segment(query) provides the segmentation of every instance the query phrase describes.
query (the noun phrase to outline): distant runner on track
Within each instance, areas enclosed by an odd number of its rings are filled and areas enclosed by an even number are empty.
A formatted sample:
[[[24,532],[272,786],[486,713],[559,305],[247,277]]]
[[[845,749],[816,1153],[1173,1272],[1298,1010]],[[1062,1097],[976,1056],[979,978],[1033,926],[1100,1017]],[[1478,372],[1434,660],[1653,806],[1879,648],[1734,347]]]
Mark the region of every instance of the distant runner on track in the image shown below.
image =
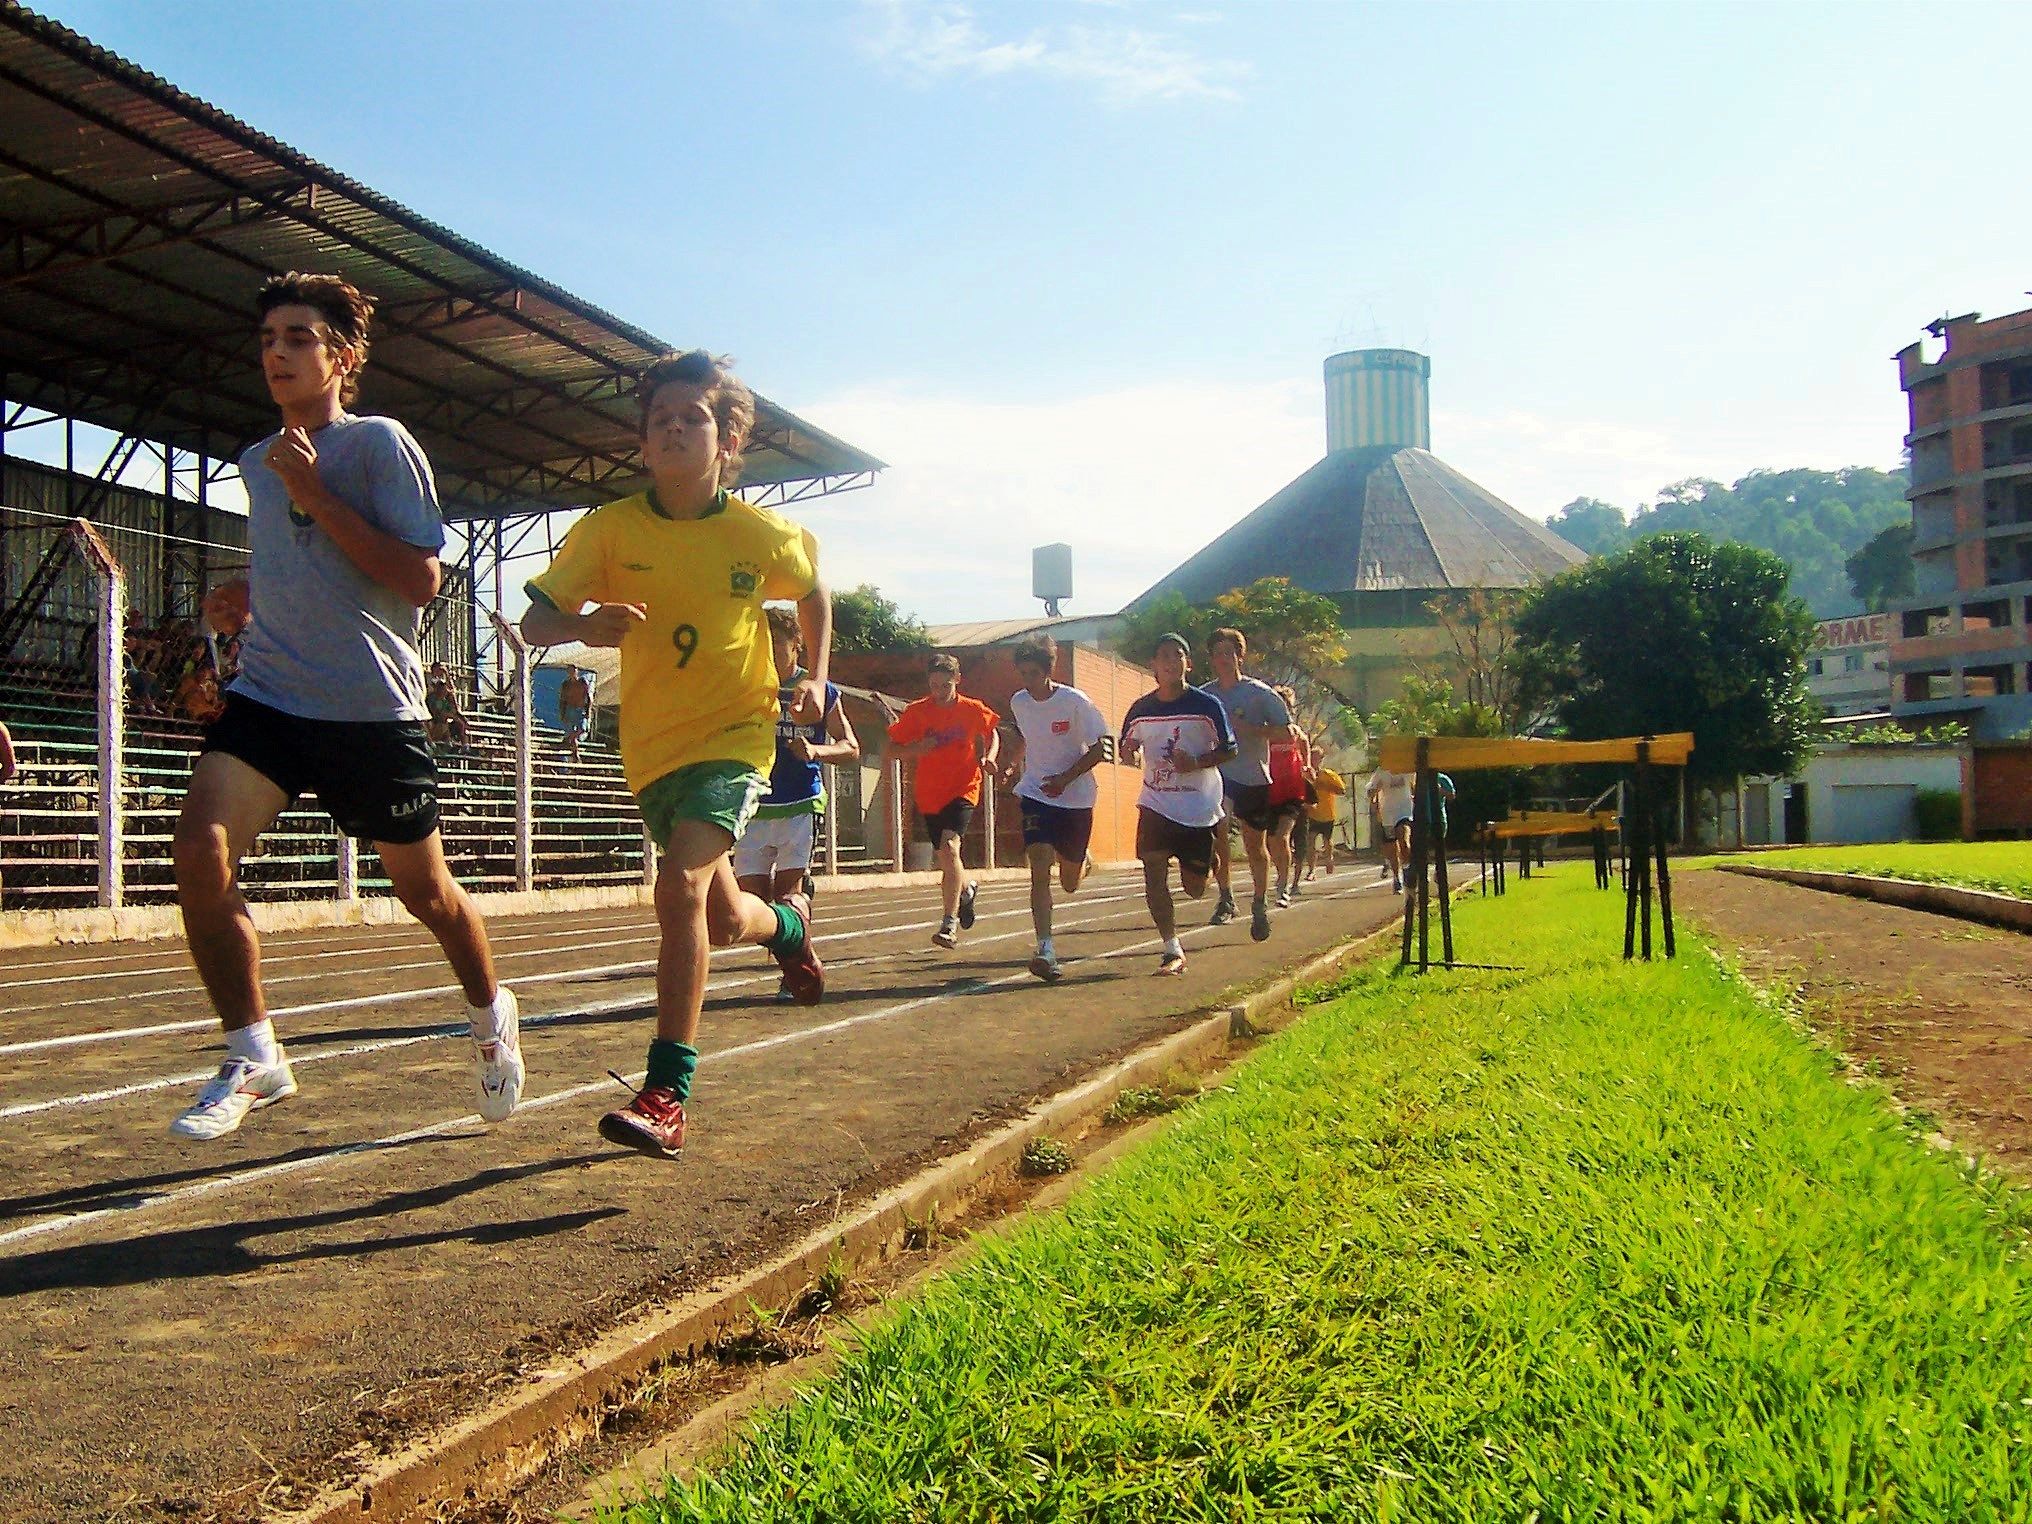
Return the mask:
[[[1108,732],[1105,718],[1083,690],[1053,681],[1058,646],[1044,634],[1015,647],[1013,664],[1024,685],[1011,698],[1009,708],[1020,739],[1001,776],[1019,800],[1025,849],[1031,875],[1030,906],[1038,943],[1028,971],[1048,983],[1061,978],[1053,937],[1052,871],[1055,858],[1061,885],[1068,896],[1078,890],[1092,864],[1088,853],[1098,789],[1091,771],[1106,757]]]
[[[958,931],[972,929],[977,885],[965,880],[961,845],[980,800],[983,775],[994,773],[999,750],[998,716],[990,706],[959,694],[960,669],[957,659],[946,653],[931,657],[927,671],[928,696],[909,704],[888,731],[893,756],[916,759],[912,794],[941,872],[941,920],[932,941],[945,949],[956,945]]]
[[[1230,822],[1239,822],[1252,881],[1251,937],[1259,942],[1271,934],[1267,900],[1269,870],[1274,857],[1281,885],[1290,882],[1290,843],[1273,835],[1277,814],[1271,803],[1270,744],[1279,739],[1303,739],[1293,728],[1290,710],[1269,685],[1243,674],[1247,638],[1238,628],[1216,628],[1208,640],[1208,655],[1216,677],[1200,689],[1220,701],[1228,716],[1239,750],[1221,766],[1225,813],[1216,830],[1215,874],[1220,895],[1211,924],[1223,924],[1237,913],[1232,887]]]
[[[1136,849],[1144,874],[1146,901],[1162,943],[1158,975],[1182,975],[1187,961],[1177,934],[1169,880],[1170,862],[1178,861],[1182,889],[1193,900],[1203,897],[1213,865],[1214,829],[1222,813],[1221,764],[1239,752],[1224,706],[1203,690],[1188,687],[1189,649],[1183,636],[1167,633],[1158,640],[1150,663],[1158,686],[1131,705],[1122,724],[1121,756],[1125,762],[1142,762]]]
[[[250,623],[222,713],[208,730],[176,825],[173,852],[178,897],[192,958],[225,1030],[227,1061],[170,1128],[178,1136],[207,1141],[235,1131],[249,1112],[288,1099],[299,1088],[266,1010],[260,977],[260,941],[238,883],[241,861],[294,798],[312,791],[343,834],[372,842],[399,900],[438,940],[465,994],[476,1057],[476,1104],[484,1119],[500,1122],[514,1111],[525,1079],[514,994],[497,981],[483,920],[446,865],[438,825],[437,775],[426,734],[426,690],[416,642],[421,610],[439,590],[444,532],[429,461],[404,427],[390,418],[348,414],[366,358],[373,301],[337,276],[291,273],[264,281],[256,298],[263,377],[284,426],[243,453],[238,463],[248,493]],[[215,589],[206,606],[237,601],[237,589]]]
[[[646,370],[637,389],[649,490],[599,508],[574,525],[550,567],[527,586],[532,602],[521,628],[531,644],[550,645],[576,640],[621,651],[620,746],[624,775],[663,854],[654,891],[662,939],[657,968],[656,1036],[649,1045],[645,1085],[630,1104],[601,1118],[601,1136],[653,1156],[674,1159],[681,1153],[711,946],[761,944],[775,957],[794,999],[809,1006],[823,997],[823,970],[808,937],[809,901],[795,890],[773,904],[738,888],[729,853],[767,790],[780,710],[779,687],[762,607],[767,599],[795,601],[809,668],[793,685],[792,719],[815,724],[824,712],[831,637],[831,600],[817,573],[817,542],[806,529],[731,494],[754,421],[754,398],[723,357],[697,350],[662,356]]]
[[[779,604],[766,609],[779,685],[779,716],[769,790],[734,847],[734,869],[740,889],[761,899],[779,902],[805,888],[813,862],[817,829],[828,807],[822,764],[851,765],[860,757],[859,741],[842,706],[837,686],[825,684],[823,717],[813,722],[792,718],[799,685],[807,673],[801,664],[802,636],[796,612]],[[777,999],[787,1003],[796,997],[787,980],[779,987]]]

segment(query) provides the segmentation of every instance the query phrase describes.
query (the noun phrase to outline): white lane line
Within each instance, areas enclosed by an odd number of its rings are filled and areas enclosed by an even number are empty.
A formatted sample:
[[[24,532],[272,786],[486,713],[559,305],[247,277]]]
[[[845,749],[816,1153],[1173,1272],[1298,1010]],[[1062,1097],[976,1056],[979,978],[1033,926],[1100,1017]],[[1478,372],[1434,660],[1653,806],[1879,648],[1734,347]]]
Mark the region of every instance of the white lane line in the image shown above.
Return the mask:
[[[571,927],[568,933],[553,931],[489,939],[495,949],[511,941],[545,940],[553,945],[501,954],[496,961],[554,956],[556,943],[566,941],[574,952],[657,941],[660,934],[653,920],[606,928]],[[377,945],[263,960],[264,985],[271,986],[342,977],[343,971],[328,970],[274,977],[266,972],[274,963],[333,958],[364,958],[411,950],[432,955],[416,962],[371,965],[377,973],[441,967],[445,960],[432,943],[413,948]],[[0,1008],[0,1015],[46,1012],[183,995],[190,989],[187,982],[170,988],[39,1003],[31,1007]],[[158,969],[122,970],[92,975],[82,980],[66,976],[12,982],[0,988],[5,991],[55,984],[83,984],[89,987],[108,980],[155,974],[189,974],[188,964],[181,962]],[[883,910],[825,918],[824,927],[851,926],[894,912]],[[631,934],[605,941],[586,941],[586,935],[622,930]]]
[[[216,1015],[133,1028],[106,1029],[0,1044],[0,1057],[177,1032],[203,1030],[218,1025]],[[271,1009],[271,1019],[461,995],[463,989],[454,983],[357,997],[349,997]],[[565,969],[536,978],[524,977],[523,984],[567,982],[654,970],[654,958]],[[821,947],[933,924],[922,920],[899,921],[842,933],[832,930],[843,921],[821,920]],[[1027,915],[1027,908],[983,913],[979,919],[987,921]],[[744,950],[749,944],[712,950],[713,957],[731,956]],[[1081,903],[1109,903],[1132,896],[1122,895]],[[441,967],[442,959],[426,964],[409,966]],[[140,997],[118,997],[123,1004]],[[340,976],[329,974],[320,976],[329,980]]]
[[[337,1146],[320,1154],[274,1163],[149,1195],[113,1206],[51,1218],[0,1233],[0,1247],[111,1217],[137,1214],[234,1188],[439,1136],[483,1121],[475,1112],[459,1117],[357,1143]],[[893,1018],[929,1005],[1033,980],[1026,970],[991,980],[974,981],[963,988],[920,997],[840,1020],[757,1040],[705,1056],[703,1060],[718,1063]],[[612,1087],[611,1079],[602,1078],[524,1102],[515,1115],[551,1107]],[[1148,936],[1086,958],[1066,961],[1065,968],[1121,957],[1156,946],[1156,938]],[[1378,889],[1380,884],[1363,884],[1315,899],[1313,903],[1327,903]],[[1181,942],[1225,928],[1204,926],[1179,934]],[[644,1076],[634,1073],[628,1083],[639,1084]],[[1004,940],[1019,933],[980,941]]]
[[[0,1107],[0,1122],[74,1106],[98,1104],[128,1096],[200,1082],[215,1073],[214,1069],[157,1077],[111,1088]],[[419,1042],[469,1035],[464,1025],[452,1025],[322,1052],[314,1051],[292,1064],[330,1057],[368,1054]],[[589,1014],[641,1004],[640,996],[614,1003],[603,1003],[546,1016],[534,1015],[524,1019],[527,1026],[550,1024],[571,1015]],[[383,1003],[391,996],[355,997],[273,1013],[279,1015]],[[12,1045],[0,1052],[125,1036],[132,1032],[114,1032]],[[618,970],[645,973],[654,969],[654,960],[576,971],[576,977]],[[845,934],[827,940],[834,942],[857,941],[908,928],[909,923]],[[707,994],[742,987],[777,977],[772,974],[708,984]],[[969,945],[984,945],[1027,935],[1025,929],[986,937],[969,937]],[[158,1031],[213,1026],[217,1018],[145,1030]],[[750,943],[714,950],[713,956],[732,955],[752,950]],[[1108,896],[1084,901],[1084,905],[1118,904],[1130,896]],[[981,916],[982,921],[1027,915],[1027,909]],[[439,994],[458,991],[455,985],[428,992]],[[840,966],[851,966],[869,959],[842,960]],[[1066,923],[1071,927],[1093,924],[1091,920]]]

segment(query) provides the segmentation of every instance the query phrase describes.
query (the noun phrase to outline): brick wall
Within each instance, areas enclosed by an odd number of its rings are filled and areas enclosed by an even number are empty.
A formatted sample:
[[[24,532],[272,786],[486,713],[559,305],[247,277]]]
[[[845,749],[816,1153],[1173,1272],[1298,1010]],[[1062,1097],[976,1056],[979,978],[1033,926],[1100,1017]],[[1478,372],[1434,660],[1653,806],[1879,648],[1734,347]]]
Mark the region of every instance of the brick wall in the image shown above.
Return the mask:
[[[1965,837],[2032,835],[2032,743],[2008,742],[1974,745],[1965,755],[1963,800]]]

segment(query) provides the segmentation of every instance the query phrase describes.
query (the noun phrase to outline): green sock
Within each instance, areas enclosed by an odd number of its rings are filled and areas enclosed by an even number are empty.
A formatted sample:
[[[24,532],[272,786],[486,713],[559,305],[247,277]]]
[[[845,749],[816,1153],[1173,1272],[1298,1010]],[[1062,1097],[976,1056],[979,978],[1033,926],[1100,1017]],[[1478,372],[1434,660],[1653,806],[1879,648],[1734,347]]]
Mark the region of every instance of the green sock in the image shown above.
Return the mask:
[[[655,1039],[649,1044],[645,1088],[666,1087],[674,1091],[680,1102],[688,1099],[699,1056],[697,1050],[685,1044],[661,1039]]]
[[[781,902],[770,905],[777,921],[777,932],[763,943],[764,949],[775,955],[796,955],[804,949],[807,934],[804,920],[795,908]]]

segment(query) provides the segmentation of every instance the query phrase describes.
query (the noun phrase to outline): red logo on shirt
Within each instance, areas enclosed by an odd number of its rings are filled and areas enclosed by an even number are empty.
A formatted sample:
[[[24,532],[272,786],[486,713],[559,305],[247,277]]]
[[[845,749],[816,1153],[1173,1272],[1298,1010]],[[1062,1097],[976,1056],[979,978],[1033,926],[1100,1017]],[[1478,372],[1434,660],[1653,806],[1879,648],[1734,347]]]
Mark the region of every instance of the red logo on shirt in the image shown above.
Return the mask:
[[[1056,735],[1061,735],[1069,733],[1072,724],[1068,718],[1052,722],[1051,732]]]

